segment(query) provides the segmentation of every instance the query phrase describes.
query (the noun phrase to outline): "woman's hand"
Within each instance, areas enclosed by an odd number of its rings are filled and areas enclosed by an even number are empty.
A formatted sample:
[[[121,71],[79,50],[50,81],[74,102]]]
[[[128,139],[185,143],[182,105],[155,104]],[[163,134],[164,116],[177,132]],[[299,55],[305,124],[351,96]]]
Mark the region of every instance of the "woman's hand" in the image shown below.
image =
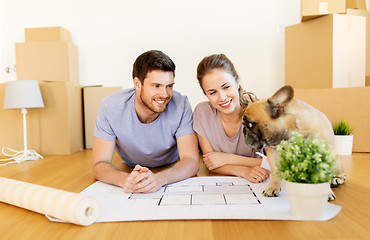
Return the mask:
[[[225,165],[228,164],[229,156],[229,154],[220,152],[210,152],[204,155],[203,156],[203,161],[206,166],[209,170],[213,170],[220,167]]]
[[[266,169],[262,168],[259,166],[253,166],[255,167],[250,167],[247,172],[246,179],[254,183],[258,183],[263,182],[267,179],[268,179],[270,175],[270,171]]]

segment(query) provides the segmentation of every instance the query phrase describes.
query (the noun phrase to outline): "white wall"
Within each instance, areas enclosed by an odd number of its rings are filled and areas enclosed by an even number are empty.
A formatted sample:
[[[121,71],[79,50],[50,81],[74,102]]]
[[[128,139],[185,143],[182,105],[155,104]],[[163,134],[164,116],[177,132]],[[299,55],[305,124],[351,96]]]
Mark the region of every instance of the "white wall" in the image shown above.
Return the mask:
[[[80,83],[84,85],[99,84],[106,86],[132,87],[132,65],[137,56],[143,52],[152,49],[162,50],[172,58],[177,66],[175,82],[175,89],[187,95],[193,107],[199,102],[205,100],[196,80],[196,66],[204,56],[215,53],[224,53],[234,62],[245,89],[256,93],[260,97],[267,97],[284,84],[284,35],[283,26],[295,24],[300,21],[300,0],[294,0],[139,0],[107,0],[103,1],[87,0],[4,0],[4,10],[0,82],[16,79],[15,73],[6,74],[3,68],[15,66],[15,42],[24,42],[24,27],[37,27],[62,26],[71,32],[73,41],[79,48]]]

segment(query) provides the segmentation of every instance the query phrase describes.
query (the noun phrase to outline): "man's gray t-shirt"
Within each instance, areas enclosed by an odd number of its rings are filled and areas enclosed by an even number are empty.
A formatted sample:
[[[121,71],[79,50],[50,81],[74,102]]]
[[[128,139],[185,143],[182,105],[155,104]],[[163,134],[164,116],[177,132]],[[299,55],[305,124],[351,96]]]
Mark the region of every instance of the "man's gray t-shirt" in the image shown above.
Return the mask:
[[[125,163],[131,166],[135,166],[137,164],[148,167],[157,167],[166,165],[175,162],[179,157],[176,140],[180,137],[194,132],[192,126],[192,110],[189,102],[186,96],[174,91],[173,96],[165,111],[159,115],[155,121],[145,124],[139,120],[135,110],[135,88],[130,88],[110,95],[102,100],[96,120],[94,135],[99,138],[110,141],[116,141],[116,150]]]
[[[219,111],[215,108],[214,108],[210,102],[200,102],[196,107],[193,114],[193,127],[195,132],[204,138],[209,141],[212,147],[215,152],[221,152],[234,154],[249,157],[258,157],[255,152],[259,150],[252,148],[246,144],[244,140],[243,129],[243,124],[241,123],[239,130],[235,136],[230,138],[226,134],[223,127],[220,117]]]

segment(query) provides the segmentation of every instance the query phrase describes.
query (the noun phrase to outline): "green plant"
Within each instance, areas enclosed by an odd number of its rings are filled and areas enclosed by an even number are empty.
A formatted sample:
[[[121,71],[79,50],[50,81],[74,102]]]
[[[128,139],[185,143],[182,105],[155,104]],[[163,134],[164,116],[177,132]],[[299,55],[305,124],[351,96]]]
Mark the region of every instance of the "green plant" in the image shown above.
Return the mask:
[[[277,150],[279,154],[276,165],[277,169],[277,176],[290,182],[305,183],[320,183],[329,182],[334,175],[336,156],[331,146],[326,141],[317,137],[313,137],[306,138],[302,135],[298,133],[293,133],[292,137],[287,141],[283,141],[278,145]]]
[[[335,123],[333,129],[335,135],[351,135],[351,133],[353,130],[353,128],[350,128],[349,123],[345,121],[341,120],[340,121]]]

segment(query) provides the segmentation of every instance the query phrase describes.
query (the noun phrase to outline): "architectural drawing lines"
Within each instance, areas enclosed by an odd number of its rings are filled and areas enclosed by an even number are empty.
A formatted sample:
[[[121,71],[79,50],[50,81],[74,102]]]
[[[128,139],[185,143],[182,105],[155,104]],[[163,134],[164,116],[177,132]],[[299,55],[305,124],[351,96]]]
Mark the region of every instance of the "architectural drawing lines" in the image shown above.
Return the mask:
[[[128,198],[130,200],[147,199],[154,200],[158,200],[158,206],[174,206],[205,205],[233,205],[256,204],[262,204],[250,185],[246,183],[242,184],[236,184],[233,182],[217,182],[212,184],[203,184],[199,183],[195,184],[183,185],[171,184],[166,186],[157,192],[148,194],[136,193],[131,194]]]

